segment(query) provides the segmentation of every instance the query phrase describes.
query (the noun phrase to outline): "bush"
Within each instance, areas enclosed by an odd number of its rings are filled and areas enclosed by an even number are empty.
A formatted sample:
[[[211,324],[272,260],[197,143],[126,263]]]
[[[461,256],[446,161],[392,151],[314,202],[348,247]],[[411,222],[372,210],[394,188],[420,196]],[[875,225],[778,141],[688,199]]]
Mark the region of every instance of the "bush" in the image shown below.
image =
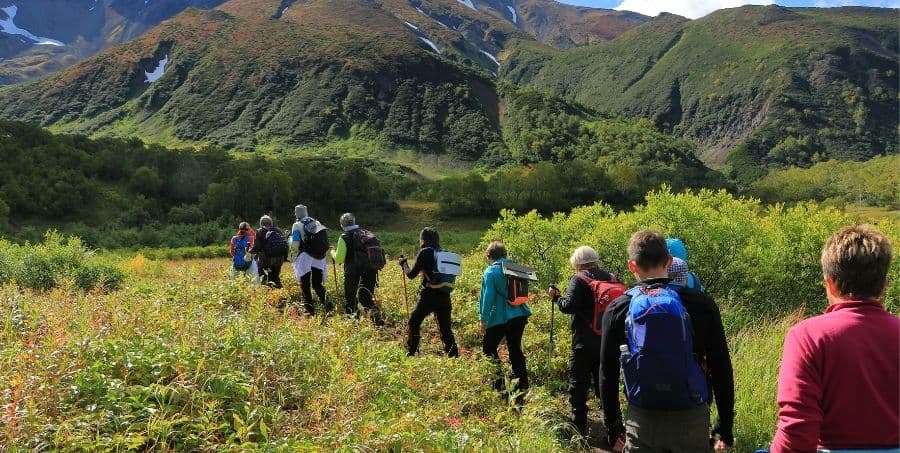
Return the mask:
[[[708,291],[723,307],[731,331],[759,318],[775,319],[801,308],[820,313],[826,304],[819,259],[824,241],[839,228],[852,222],[846,215],[832,208],[823,208],[811,203],[787,208],[781,205],[765,207],[756,199],[736,198],[724,191],[675,194],[665,188],[647,195],[646,203],[629,212],[616,213],[607,206],[600,204],[575,209],[571,213],[545,217],[533,212],[518,217],[513,211],[504,211],[501,218],[483,238],[484,243],[492,239],[501,239],[506,242],[514,259],[538,269],[543,284],[558,283],[571,272],[566,257],[577,245],[588,244],[598,249],[603,266],[627,279],[631,277],[626,266],[626,246],[631,233],[643,229],[655,229],[667,235],[681,238],[688,246],[690,268],[702,279]],[[896,259],[891,271],[891,283],[886,298],[888,309],[896,311],[898,307],[898,278],[900,265]],[[896,243],[900,243],[897,227],[889,222],[881,222],[878,227]]]
[[[84,245],[80,239],[75,237],[65,237],[54,231],[49,231],[45,234],[43,242],[37,243],[27,242],[23,245],[17,245],[0,239],[0,283],[15,282],[22,288],[43,291],[62,286],[69,280],[78,288],[86,290],[101,287],[111,290],[119,289],[126,274],[117,265],[106,258],[99,257]]]

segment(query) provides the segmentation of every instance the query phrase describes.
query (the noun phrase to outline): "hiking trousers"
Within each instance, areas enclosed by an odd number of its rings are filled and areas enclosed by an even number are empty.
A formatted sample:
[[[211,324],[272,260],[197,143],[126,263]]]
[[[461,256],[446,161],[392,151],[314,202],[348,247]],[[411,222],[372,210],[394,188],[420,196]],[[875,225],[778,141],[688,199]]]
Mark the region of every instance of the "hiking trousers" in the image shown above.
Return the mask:
[[[702,404],[692,409],[667,411],[643,409],[629,404],[625,418],[626,442],[624,453],[691,453],[706,452],[710,450],[709,440],[710,426],[710,408],[708,404]]]
[[[600,397],[600,386],[599,382],[601,358],[600,351],[600,340],[594,342],[577,344],[571,353],[569,360],[569,400],[572,410],[572,422],[582,435],[587,433],[588,395],[589,389],[593,389],[594,394],[599,401]]]
[[[439,327],[441,339],[444,345],[444,352],[450,357],[457,357],[459,352],[451,326],[451,319],[452,307],[450,299],[450,293],[424,288],[419,294],[419,298],[413,311],[410,315],[407,344],[407,351],[409,356],[413,356],[417,353],[421,337],[421,325],[427,316],[434,312]]]
[[[368,310],[370,310],[373,322],[377,325],[383,325],[384,323],[380,310],[374,303],[374,292],[377,285],[377,271],[359,271],[345,266],[344,271],[345,312],[348,314],[358,314],[359,304]]]
[[[514,390],[523,391],[529,388],[526,360],[521,346],[524,330],[528,320],[527,315],[510,319],[504,324],[490,327],[485,330],[483,341],[483,352],[494,361],[498,368],[498,373],[493,387],[499,391],[505,390],[504,381],[498,349],[500,343],[505,337],[509,354],[509,358],[513,373],[518,380]]]
[[[312,298],[312,290],[314,290],[318,298],[325,308],[327,312],[333,311],[333,305],[326,297],[326,290],[323,283],[324,279],[324,275],[323,270],[313,267],[309,272],[300,277],[300,282],[301,290],[305,308],[307,312],[311,315],[315,313],[315,307]]]
[[[282,283],[280,277],[281,268],[284,261],[284,256],[271,258],[262,259],[258,262],[261,284],[276,288],[282,288]]]

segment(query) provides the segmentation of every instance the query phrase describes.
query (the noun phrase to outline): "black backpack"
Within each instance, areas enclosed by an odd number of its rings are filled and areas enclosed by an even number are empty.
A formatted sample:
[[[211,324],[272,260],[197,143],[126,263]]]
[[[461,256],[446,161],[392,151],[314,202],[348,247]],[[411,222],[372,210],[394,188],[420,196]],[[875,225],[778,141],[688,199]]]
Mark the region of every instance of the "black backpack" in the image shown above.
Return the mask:
[[[386,260],[383,248],[381,246],[380,242],[373,233],[365,229],[359,228],[353,232],[353,240],[354,262],[356,267],[361,270],[378,271],[384,268],[386,264]]]
[[[329,248],[329,243],[327,229],[316,220],[308,217],[302,220],[304,232],[303,250],[315,259],[324,259]]]
[[[264,252],[269,257],[283,257],[287,256],[288,248],[287,243],[283,234],[278,228],[268,228],[265,234]]]

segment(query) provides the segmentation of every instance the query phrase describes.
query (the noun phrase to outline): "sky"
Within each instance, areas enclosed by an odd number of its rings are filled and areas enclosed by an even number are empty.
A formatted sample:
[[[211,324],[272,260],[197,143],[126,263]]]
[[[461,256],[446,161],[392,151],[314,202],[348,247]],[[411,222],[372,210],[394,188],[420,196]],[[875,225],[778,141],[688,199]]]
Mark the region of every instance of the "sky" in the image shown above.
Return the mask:
[[[632,11],[651,16],[655,16],[662,12],[668,12],[691,18],[698,18],[718,9],[736,7],[746,4],[769,4],[776,3],[783,6],[812,7],[864,6],[900,8],[900,0],[749,0],[557,0],[566,3],[601,8],[607,8]]]

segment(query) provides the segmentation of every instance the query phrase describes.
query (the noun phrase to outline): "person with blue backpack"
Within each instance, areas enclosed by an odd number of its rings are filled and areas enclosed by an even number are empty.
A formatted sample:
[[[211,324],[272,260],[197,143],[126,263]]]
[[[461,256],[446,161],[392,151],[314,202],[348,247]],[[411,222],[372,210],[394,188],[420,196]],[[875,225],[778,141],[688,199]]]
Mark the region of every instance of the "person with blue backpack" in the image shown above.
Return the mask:
[[[521,404],[524,400],[524,393],[529,387],[528,374],[525,355],[522,350],[522,337],[531,312],[527,302],[518,303],[510,298],[509,281],[503,270],[504,263],[513,263],[507,257],[506,245],[499,241],[493,241],[487,246],[486,257],[490,263],[483,274],[479,306],[479,315],[483,336],[482,350],[484,354],[492,359],[499,368],[500,360],[498,349],[500,343],[505,337],[509,354],[509,359],[516,382],[514,391],[518,392],[516,403]],[[500,371],[494,383],[495,390],[505,392],[503,375]]]
[[[238,229],[237,234],[231,238],[229,247],[232,260],[232,267],[231,274],[232,278],[236,278],[238,274],[243,274],[247,279],[251,278],[250,273],[253,263],[250,252],[253,245],[253,235],[250,234],[251,228],[247,222],[240,222]]]
[[[434,312],[439,327],[441,339],[444,345],[444,352],[450,357],[457,357],[459,353],[451,325],[452,305],[450,295],[454,287],[455,275],[449,272],[438,272],[439,268],[438,258],[443,251],[440,246],[438,232],[430,227],[425,227],[420,234],[420,249],[415,259],[414,266],[410,268],[406,257],[400,256],[398,261],[407,279],[415,279],[418,275],[422,276],[421,284],[419,288],[419,297],[414,309],[410,316],[409,321],[407,344],[407,352],[409,356],[414,356],[418,351],[421,335],[421,325],[427,316]],[[455,263],[457,268],[462,263]]]
[[[733,445],[734,399],[734,381],[732,364],[719,308],[713,299],[705,293],[672,283],[667,271],[672,259],[664,237],[657,231],[641,231],[632,235],[628,244],[628,267],[639,283],[613,302],[602,317],[603,335],[601,347],[601,389],[605,423],[608,430],[608,439],[617,451],[691,453],[707,451],[712,447],[717,451],[725,451]],[[627,411],[623,422],[619,400],[620,375],[624,375]],[[710,404],[716,403],[719,420],[710,430]]]

